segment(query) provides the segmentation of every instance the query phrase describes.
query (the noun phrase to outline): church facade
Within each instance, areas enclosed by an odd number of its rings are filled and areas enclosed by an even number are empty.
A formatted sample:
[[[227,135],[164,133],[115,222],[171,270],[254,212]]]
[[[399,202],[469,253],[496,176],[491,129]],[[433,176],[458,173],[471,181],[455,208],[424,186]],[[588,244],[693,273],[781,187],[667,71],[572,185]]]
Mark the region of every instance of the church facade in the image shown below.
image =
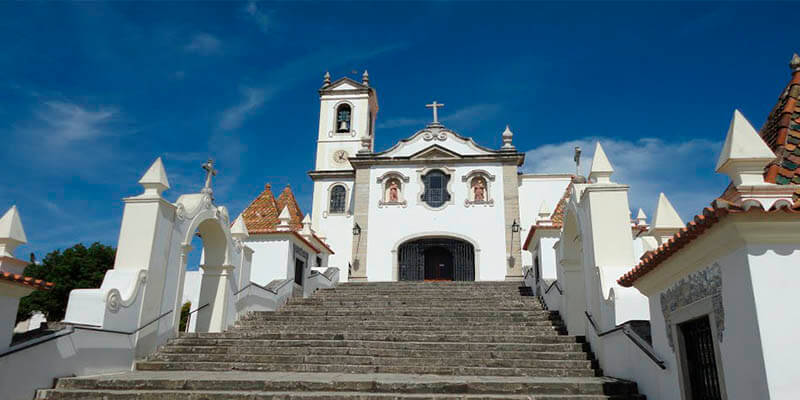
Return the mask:
[[[375,151],[374,142],[378,103],[376,90],[370,86],[366,71],[361,83],[345,77],[331,83],[328,75],[320,91],[320,115],[315,169],[309,173],[314,183],[312,222],[315,232],[323,236],[334,252],[328,264],[341,269],[340,281],[450,280],[465,281],[520,280],[524,265],[530,265],[530,255],[521,253],[521,236],[536,217],[529,211],[556,205],[572,175],[525,175],[518,172],[526,156],[512,145],[513,134],[507,126],[502,135],[503,147],[492,149],[482,146],[443,125],[438,119],[438,110],[442,105],[435,102],[426,106],[433,111],[433,121],[385,151]]]

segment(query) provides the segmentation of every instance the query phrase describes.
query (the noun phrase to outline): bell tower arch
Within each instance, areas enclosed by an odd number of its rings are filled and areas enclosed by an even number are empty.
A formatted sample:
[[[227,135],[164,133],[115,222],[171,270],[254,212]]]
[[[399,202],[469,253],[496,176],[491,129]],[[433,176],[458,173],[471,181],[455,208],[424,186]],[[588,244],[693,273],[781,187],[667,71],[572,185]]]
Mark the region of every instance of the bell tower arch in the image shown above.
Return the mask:
[[[347,159],[360,151],[366,150],[372,152],[374,147],[374,137],[375,121],[378,108],[377,95],[375,89],[369,86],[369,75],[365,70],[361,83],[346,77],[331,82],[330,73],[326,73],[323,86],[319,89],[320,101],[320,111],[315,170],[324,171],[350,170],[352,169]]]

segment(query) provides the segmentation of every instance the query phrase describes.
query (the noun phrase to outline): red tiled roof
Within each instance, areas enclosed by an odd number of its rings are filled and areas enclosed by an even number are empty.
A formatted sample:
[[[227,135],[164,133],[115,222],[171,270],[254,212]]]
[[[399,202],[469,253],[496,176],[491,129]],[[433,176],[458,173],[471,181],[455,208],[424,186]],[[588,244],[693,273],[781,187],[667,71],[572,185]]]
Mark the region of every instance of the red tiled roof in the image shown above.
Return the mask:
[[[289,224],[292,230],[302,230],[302,221],[304,216],[297,202],[289,185],[287,185],[277,199],[277,207],[278,213],[282,212],[283,208],[287,206],[291,217]]]
[[[711,203],[711,207],[707,207],[675,235],[656,249],[645,254],[638,265],[617,280],[620,285],[626,287],[632,286],[634,282],[657,267],[664,261],[724,218],[732,214],[753,213],[769,214],[778,213],[790,213],[800,218],[800,200],[789,207],[785,202],[779,202],[780,206],[773,206],[770,210],[765,210],[759,206],[753,206],[748,209],[738,204],[719,198]]]
[[[273,235],[277,235],[284,234],[293,236],[303,243],[309,247],[316,253],[320,252],[318,248],[316,247],[299,233],[300,232],[294,231],[272,231],[268,232],[264,232],[260,234]]]
[[[760,131],[760,135],[777,156],[775,161],[768,166],[765,175],[765,181],[781,185],[790,184],[800,184],[800,103],[800,68],[792,66],[793,70],[792,77],[786,88],[782,91],[777,103],[773,108]],[[795,192],[795,201],[800,197],[800,193]]]
[[[333,250],[320,238],[316,235],[317,234],[312,233],[313,238],[331,254],[335,254]]]
[[[40,290],[47,290],[51,289],[55,284],[51,282],[47,282],[43,280],[12,273],[8,272],[0,272],[0,280],[6,281]]]

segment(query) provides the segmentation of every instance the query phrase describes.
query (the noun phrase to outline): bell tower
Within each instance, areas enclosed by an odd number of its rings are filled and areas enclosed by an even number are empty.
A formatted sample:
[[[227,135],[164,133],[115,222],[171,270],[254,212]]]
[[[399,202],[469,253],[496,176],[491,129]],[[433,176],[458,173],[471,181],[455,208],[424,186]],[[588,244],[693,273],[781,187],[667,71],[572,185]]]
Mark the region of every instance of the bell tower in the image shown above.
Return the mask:
[[[372,152],[374,148],[374,128],[378,105],[376,92],[369,84],[369,77],[368,72],[364,71],[361,82],[345,77],[332,82],[329,72],[325,74],[323,86],[319,89],[320,99],[320,112],[316,162],[315,171],[351,170],[351,167],[347,159],[359,152]]]

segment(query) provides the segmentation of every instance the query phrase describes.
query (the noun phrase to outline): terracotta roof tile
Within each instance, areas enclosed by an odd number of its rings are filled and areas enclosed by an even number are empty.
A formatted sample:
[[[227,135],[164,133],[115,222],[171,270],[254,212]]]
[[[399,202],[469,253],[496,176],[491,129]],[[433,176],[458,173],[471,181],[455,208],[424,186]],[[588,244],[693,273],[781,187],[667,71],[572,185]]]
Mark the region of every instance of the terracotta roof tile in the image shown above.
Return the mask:
[[[722,219],[732,214],[753,213],[771,214],[776,213],[790,213],[800,218],[800,200],[789,206],[784,202],[779,202],[768,211],[759,206],[753,206],[748,208],[721,198],[711,202],[711,206],[707,207],[675,235],[656,249],[648,252],[643,255],[639,264],[617,280],[620,285],[626,287],[632,286],[635,281],[655,269],[665,260],[702,234]],[[729,190],[725,190],[729,197],[734,197]]]
[[[34,288],[34,289],[47,290],[51,289],[55,284],[51,282],[47,282],[43,280],[12,273],[8,272],[0,272],[0,280],[7,281],[17,284]]]
[[[277,210],[279,214],[287,205],[291,216],[289,223],[291,230],[298,231],[302,229],[302,221],[304,216],[289,185],[287,185],[277,199]]]
[[[800,162],[797,158],[800,154],[798,146],[800,142],[800,69],[795,69],[792,74],[792,78],[786,87],[781,93],[776,104],[771,111],[766,121],[759,132],[761,136],[777,156],[775,161],[768,166],[765,175],[765,181],[782,185],[800,183]],[[794,200],[800,199],[800,192],[795,192]]]
[[[565,212],[566,204],[571,194],[572,185],[568,185],[566,189],[564,194],[558,203],[551,216],[552,223],[560,225],[563,224],[563,219]]]
[[[263,192],[254,199],[242,213],[242,216],[249,233],[252,234],[271,232],[275,231],[278,223],[278,219],[279,211],[277,207],[277,202],[271,190],[271,186],[267,183]]]

